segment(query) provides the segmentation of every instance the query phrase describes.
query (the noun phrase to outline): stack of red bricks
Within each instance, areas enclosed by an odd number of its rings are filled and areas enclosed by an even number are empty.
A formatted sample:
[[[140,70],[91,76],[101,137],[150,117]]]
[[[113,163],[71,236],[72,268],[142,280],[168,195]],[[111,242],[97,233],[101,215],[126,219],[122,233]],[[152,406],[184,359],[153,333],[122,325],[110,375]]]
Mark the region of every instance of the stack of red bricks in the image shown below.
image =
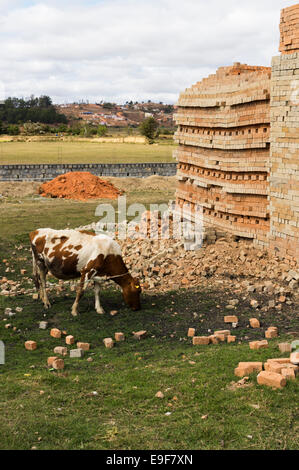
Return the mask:
[[[271,99],[271,130],[270,139],[271,143],[270,160],[270,215],[271,219],[270,234],[270,248],[281,257],[299,260],[299,126],[299,4],[282,10],[281,21],[281,42],[280,49],[283,55],[272,58]]]
[[[280,34],[280,44],[279,51],[283,54],[289,54],[294,52],[299,49],[299,3],[290,7],[286,8],[281,11]]]
[[[175,153],[178,164],[178,182],[176,200],[178,206],[194,211],[197,203],[203,207],[203,225],[217,227],[236,235],[265,241],[269,230],[269,214],[267,197],[268,191],[268,172],[270,125],[270,81],[271,69],[267,67],[256,67],[237,63],[230,67],[220,67],[217,72],[188,89],[180,95],[176,117],[178,128],[175,136],[179,146]]]

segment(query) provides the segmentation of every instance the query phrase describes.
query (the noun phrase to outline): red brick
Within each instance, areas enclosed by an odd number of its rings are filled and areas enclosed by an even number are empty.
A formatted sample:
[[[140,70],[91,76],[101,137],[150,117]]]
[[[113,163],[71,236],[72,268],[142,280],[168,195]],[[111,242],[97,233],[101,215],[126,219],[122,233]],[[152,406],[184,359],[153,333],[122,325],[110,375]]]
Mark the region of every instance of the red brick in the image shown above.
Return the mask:
[[[47,365],[50,367],[52,367],[53,361],[59,358],[56,356],[53,357],[48,357],[47,361]]]
[[[57,339],[61,338],[61,332],[60,330],[56,328],[52,328],[50,331],[50,335],[55,338],[59,338]]]
[[[248,321],[250,322],[250,326],[253,328],[260,328],[260,323],[258,319],[256,318],[252,318]]]
[[[52,367],[57,370],[61,370],[64,369],[65,363],[64,365],[64,361],[65,360],[57,358],[59,359],[55,359],[52,364]]]
[[[103,341],[106,348],[112,348],[114,346],[114,342],[112,338],[105,338]]]
[[[27,350],[31,350],[31,351],[36,349],[37,347],[37,343],[34,341],[28,340],[30,341],[26,341],[25,343],[25,347]]]
[[[194,336],[193,339],[193,345],[207,345],[211,342],[210,341],[209,337],[205,336]]]
[[[115,335],[115,339],[117,342],[124,341],[125,339],[124,333],[120,332],[116,332]]]
[[[190,328],[189,327],[187,336],[190,337],[194,337],[195,333],[195,329],[194,328]]]
[[[227,342],[230,343],[235,342],[236,340],[236,336],[228,335],[227,338]]]
[[[55,354],[59,354],[65,356],[67,355],[67,349],[66,347],[58,346],[56,347],[55,347],[53,351]]]
[[[224,316],[224,322],[227,323],[238,323],[238,317],[234,315],[226,315],[228,316]]]
[[[257,377],[257,381],[259,385],[264,385],[275,388],[283,388],[286,384],[286,378],[281,375],[274,372],[263,371],[259,373]]]
[[[267,348],[268,346],[268,341],[266,340],[261,340],[259,341],[255,341],[249,342],[250,349],[256,349]]]
[[[88,343],[81,342],[77,342],[77,348],[79,348],[85,351],[88,351],[90,348],[90,344]]]
[[[245,376],[254,372],[258,372],[262,371],[263,365],[263,363],[261,362],[240,362],[234,372],[236,376],[241,377]]]
[[[68,335],[68,337],[67,335],[65,339],[66,343],[66,344],[70,345],[74,344],[75,341],[74,336],[70,335]]]

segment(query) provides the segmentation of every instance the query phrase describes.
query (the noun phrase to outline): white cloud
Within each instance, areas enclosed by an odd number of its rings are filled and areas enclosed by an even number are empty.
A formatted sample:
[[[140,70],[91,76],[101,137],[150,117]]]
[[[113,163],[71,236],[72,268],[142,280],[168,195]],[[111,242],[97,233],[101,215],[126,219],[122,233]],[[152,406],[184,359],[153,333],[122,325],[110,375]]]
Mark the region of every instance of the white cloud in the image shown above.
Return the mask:
[[[270,65],[271,57],[278,54],[280,9],[290,5],[287,0],[254,0],[250,2],[211,0],[103,0],[45,1],[0,0],[0,32],[1,54],[0,60],[1,78],[7,95],[24,96],[43,93],[51,95],[58,102],[87,98],[91,101],[102,99],[122,102],[128,99],[157,100],[167,102],[176,102],[179,92],[220,67],[237,61],[258,65]]]

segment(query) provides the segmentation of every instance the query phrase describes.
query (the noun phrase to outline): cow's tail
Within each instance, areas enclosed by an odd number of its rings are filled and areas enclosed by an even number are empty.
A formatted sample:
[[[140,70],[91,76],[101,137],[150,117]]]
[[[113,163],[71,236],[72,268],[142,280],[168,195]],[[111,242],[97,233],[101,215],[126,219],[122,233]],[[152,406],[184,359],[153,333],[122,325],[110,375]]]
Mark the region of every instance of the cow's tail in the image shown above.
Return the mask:
[[[40,293],[40,288],[41,284],[37,262],[34,248],[31,244],[32,257],[33,269],[33,279],[37,292]]]

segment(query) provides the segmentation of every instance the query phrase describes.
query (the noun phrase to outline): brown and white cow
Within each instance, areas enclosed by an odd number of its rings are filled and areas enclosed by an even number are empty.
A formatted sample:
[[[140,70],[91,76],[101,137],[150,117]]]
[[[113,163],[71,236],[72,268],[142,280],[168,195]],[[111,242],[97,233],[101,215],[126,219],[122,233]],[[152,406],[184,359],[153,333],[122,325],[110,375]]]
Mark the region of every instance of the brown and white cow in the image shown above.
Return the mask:
[[[55,278],[66,280],[80,278],[76,294],[76,298],[72,308],[72,315],[76,316],[78,312],[78,304],[87,286],[89,281],[94,281],[95,291],[95,308],[98,314],[104,313],[99,297],[100,285],[100,277],[106,276],[114,280],[122,289],[124,299],[128,306],[135,310],[140,309],[140,298],[141,288],[138,280],[130,275],[123,260],[119,244],[111,238],[105,235],[97,235],[92,232],[81,230],[54,230],[50,228],[42,228],[29,233],[33,257],[33,273],[35,285],[44,304],[45,308],[49,308],[50,304],[46,289],[46,275],[49,271]]]

